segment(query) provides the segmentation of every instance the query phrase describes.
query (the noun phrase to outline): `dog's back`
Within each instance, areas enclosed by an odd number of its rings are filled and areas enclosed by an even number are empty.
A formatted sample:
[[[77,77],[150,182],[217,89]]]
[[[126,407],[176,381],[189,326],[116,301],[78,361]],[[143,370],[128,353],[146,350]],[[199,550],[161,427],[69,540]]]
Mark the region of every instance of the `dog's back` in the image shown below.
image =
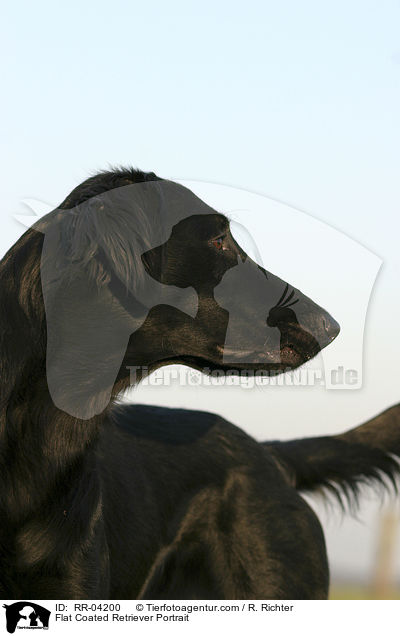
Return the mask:
[[[272,453],[241,430],[217,415],[205,412],[130,405],[116,407],[111,413],[109,425],[105,427],[101,453],[104,487],[104,512],[108,530],[113,587],[111,596],[118,598],[137,596],[149,598],[324,598],[327,593],[326,559],[322,532],[314,513],[290,485]],[[124,559],[119,558],[124,549]]]
[[[112,410],[104,433],[101,454],[104,484],[104,510],[108,529],[114,597],[181,598],[325,598],[329,581],[324,575],[325,553],[322,533],[317,519],[296,490],[309,491],[325,487],[346,498],[357,496],[361,484],[372,482],[377,484],[394,483],[400,467],[393,454],[400,455],[400,405],[395,406],[369,422],[342,435],[260,444],[238,428],[217,415],[205,412],[144,406],[120,405]],[[117,558],[121,550],[125,550],[125,559]]]

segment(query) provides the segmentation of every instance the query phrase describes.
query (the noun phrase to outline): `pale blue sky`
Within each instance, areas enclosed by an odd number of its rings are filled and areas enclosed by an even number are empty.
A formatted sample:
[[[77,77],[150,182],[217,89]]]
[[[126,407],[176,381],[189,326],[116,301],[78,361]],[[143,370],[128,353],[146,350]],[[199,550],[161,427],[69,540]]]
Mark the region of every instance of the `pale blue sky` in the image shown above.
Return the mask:
[[[8,3],[0,27],[2,98],[0,105],[2,234],[0,244],[2,254],[22,232],[12,214],[24,212],[19,201],[27,196],[56,204],[90,172],[111,164],[129,163],[162,176],[210,181],[244,188],[284,201],[311,214],[349,235],[380,256],[384,262],[371,300],[365,339],[364,386],[360,391],[325,392],[316,398],[312,390],[283,400],[277,391],[255,399],[251,391],[227,398],[219,410],[228,417],[231,411],[253,413],[260,433],[261,416],[265,417],[265,437],[329,432],[351,426],[399,400],[397,327],[400,323],[398,284],[400,261],[398,244],[400,188],[399,171],[400,125],[400,5],[398,1],[304,2],[178,2],[37,2]],[[373,536],[346,522],[342,542],[336,540],[341,530],[333,525],[331,545],[336,562],[350,560],[354,569],[361,560],[367,573],[369,556],[354,555],[353,542],[372,552]],[[343,292],[343,304],[357,283],[357,263]],[[291,428],[292,414],[303,408],[304,428]],[[189,392],[179,400],[200,408],[204,401]],[[249,421],[237,421],[251,431]]]

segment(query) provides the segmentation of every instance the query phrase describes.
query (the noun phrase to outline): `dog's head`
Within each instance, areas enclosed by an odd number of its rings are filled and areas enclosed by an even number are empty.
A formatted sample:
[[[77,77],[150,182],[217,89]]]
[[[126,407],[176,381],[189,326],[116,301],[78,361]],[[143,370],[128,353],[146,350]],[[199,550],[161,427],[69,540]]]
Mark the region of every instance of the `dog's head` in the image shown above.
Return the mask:
[[[44,234],[41,264],[41,278],[47,325],[47,382],[55,405],[77,418],[87,419],[105,409],[111,397],[129,383],[129,367],[145,367],[151,370],[169,363],[184,363],[199,369],[239,372],[244,369],[278,373],[295,368],[311,358],[336,337],[340,328],[328,313],[296,289],[252,261],[232,236],[227,218],[203,202],[189,190],[175,183],[133,171],[99,175],[76,189],[62,206],[39,221],[34,228]]]

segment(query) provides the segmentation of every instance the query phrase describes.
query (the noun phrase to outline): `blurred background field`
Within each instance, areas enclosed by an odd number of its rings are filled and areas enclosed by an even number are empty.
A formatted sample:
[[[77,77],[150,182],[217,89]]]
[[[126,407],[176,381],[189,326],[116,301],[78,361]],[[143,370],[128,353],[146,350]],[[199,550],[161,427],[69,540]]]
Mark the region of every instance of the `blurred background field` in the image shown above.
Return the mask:
[[[375,529],[375,544],[371,552],[370,569],[370,575],[360,579],[348,577],[341,579],[339,575],[332,577],[329,599],[334,600],[373,600],[400,600],[400,582],[398,578],[398,540],[400,528],[400,515],[398,505],[391,503],[379,512]]]
[[[354,582],[334,582],[331,585],[329,597],[330,600],[374,600],[378,598],[375,594],[373,589],[364,585]],[[391,588],[385,596],[379,598],[381,600],[387,599],[388,600],[400,600],[400,586]]]

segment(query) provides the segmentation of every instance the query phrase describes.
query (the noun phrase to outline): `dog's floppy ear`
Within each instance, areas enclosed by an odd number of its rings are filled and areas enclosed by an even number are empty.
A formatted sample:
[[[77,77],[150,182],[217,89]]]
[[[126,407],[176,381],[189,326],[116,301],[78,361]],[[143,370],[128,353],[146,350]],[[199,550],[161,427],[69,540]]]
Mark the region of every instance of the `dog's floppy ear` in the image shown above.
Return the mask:
[[[197,310],[197,296],[193,289],[180,289],[160,284],[146,272],[141,257],[144,252],[164,242],[170,230],[160,219],[160,197],[154,181],[114,189],[87,201],[70,210],[57,209],[39,221],[34,228],[45,233],[41,261],[41,280],[46,314],[47,332],[46,366],[48,386],[54,405],[76,418],[86,420],[102,412],[110,400],[113,387],[123,360],[130,335],[142,325],[151,307],[161,303],[171,304],[194,315]],[[113,293],[112,278],[119,282],[122,298]],[[127,308],[124,298],[134,299]]]
[[[123,359],[129,335],[135,329],[132,317],[117,302],[107,287],[109,273],[96,258],[98,247],[86,231],[85,220],[77,216],[82,210],[62,211],[58,210],[40,226],[45,233],[41,263],[41,280],[46,316],[47,334],[46,367],[48,388],[54,404],[60,409],[77,418],[86,420],[102,412],[109,402],[113,386]]]

